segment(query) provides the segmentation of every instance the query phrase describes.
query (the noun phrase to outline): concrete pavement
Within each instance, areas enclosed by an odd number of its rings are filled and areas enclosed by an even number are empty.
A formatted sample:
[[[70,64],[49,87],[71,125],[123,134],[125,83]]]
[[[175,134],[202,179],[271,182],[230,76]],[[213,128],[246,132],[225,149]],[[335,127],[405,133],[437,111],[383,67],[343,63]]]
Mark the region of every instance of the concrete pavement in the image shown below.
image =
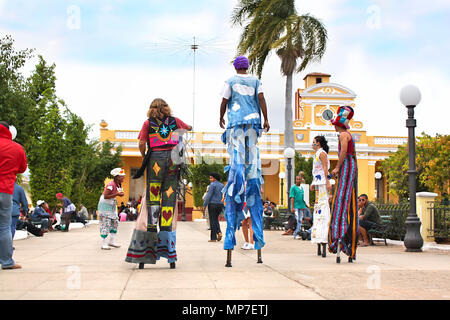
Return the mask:
[[[370,247],[359,248],[356,262],[350,265],[344,255],[342,264],[336,264],[334,255],[328,253],[325,259],[315,255],[317,249],[309,241],[295,240],[290,236],[282,236],[280,231],[265,231],[267,245],[263,250],[263,264],[257,264],[256,252],[239,249],[243,242],[242,230],[237,233],[238,245],[233,253],[233,268],[225,268],[226,253],[223,249],[223,243],[208,243],[209,233],[204,222],[178,222],[177,239],[178,262],[176,270],[170,270],[166,260],[161,260],[155,265],[146,265],[145,270],[139,270],[136,265],[124,261],[134,224],[127,222],[119,225],[118,241],[123,247],[109,251],[100,250],[101,241],[97,224],[81,229],[73,230],[68,233],[54,232],[46,234],[43,238],[29,237],[25,240],[15,241],[14,260],[23,266],[22,270],[0,271],[0,299],[60,299],[115,300],[120,299],[157,300],[161,299],[206,300],[220,300],[227,299],[248,300],[369,299],[450,299],[450,251],[431,251],[419,253],[407,253],[402,246],[378,244]],[[227,226],[221,222],[223,232]]]

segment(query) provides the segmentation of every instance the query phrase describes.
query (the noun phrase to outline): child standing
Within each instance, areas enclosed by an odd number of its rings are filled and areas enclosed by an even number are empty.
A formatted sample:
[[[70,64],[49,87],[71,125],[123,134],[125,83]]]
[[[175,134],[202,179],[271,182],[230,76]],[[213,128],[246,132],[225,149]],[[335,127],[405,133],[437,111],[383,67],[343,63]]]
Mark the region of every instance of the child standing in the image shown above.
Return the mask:
[[[115,243],[115,237],[117,233],[118,225],[117,202],[116,197],[123,197],[124,193],[122,187],[125,175],[125,171],[119,167],[111,171],[111,174],[114,178],[114,180],[107,184],[102,195],[99,200],[98,207],[100,226],[100,234],[103,240],[101,250],[109,250],[113,247],[118,248],[121,246]],[[111,240],[107,243],[108,234]]]

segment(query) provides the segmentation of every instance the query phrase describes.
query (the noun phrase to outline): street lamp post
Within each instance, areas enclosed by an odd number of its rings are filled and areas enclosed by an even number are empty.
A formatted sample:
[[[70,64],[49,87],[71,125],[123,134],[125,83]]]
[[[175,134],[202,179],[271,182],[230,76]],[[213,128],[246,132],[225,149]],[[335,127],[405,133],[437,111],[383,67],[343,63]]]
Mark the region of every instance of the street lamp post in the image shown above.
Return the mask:
[[[421,252],[423,245],[423,239],[420,233],[421,222],[416,213],[416,177],[417,173],[415,163],[415,133],[416,121],[414,118],[414,109],[420,102],[421,98],[421,94],[418,88],[412,85],[408,85],[401,90],[400,95],[400,99],[403,105],[405,105],[408,110],[408,118],[406,122],[406,125],[408,129],[408,142],[409,164],[409,168],[408,173],[409,179],[410,209],[409,214],[406,220],[406,233],[404,243],[407,252]]]
[[[284,155],[286,159],[287,157],[287,172],[288,176],[287,181],[287,198],[289,213],[291,210],[291,205],[289,199],[289,192],[292,185],[292,178],[291,180],[292,172],[292,160],[295,156],[295,150],[292,148],[286,148],[284,151]]]
[[[182,182],[183,186],[183,199],[182,206],[183,204],[182,217],[182,221],[186,221],[186,213],[185,209],[186,197],[186,192],[187,180],[185,179],[184,178]]]
[[[380,202],[380,179],[382,178],[382,174],[380,172],[376,172],[375,174],[376,184],[377,198],[377,202]]]
[[[284,200],[283,198],[284,194],[284,182],[285,174],[284,172],[280,172],[279,175],[279,177],[281,181],[281,205],[282,207],[284,203],[283,199]]]

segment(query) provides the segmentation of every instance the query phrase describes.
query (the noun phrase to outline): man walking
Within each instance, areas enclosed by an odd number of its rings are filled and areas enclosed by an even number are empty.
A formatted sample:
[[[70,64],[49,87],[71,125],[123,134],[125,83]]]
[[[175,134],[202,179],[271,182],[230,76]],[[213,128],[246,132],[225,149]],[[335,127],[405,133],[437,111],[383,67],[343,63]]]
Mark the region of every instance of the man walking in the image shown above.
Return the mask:
[[[22,146],[12,141],[13,139],[8,123],[0,121],[0,208],[0,261],[2,268],[7,270],[14,269],[19,269],[22,267],[15,263],[12,257],[13,252],[11,228],[13,195],[15,181],[17,174],[25,172],[27,168],[27,160],[24,150]]]
[[[291,212],[296,215],[297,221],[297,226],[293,234],[294,238],[298,239],[302,238],[297,234],[300,232],[304,216],[306,218],[310,218],[310,213],[308,209],[304,200],[304,191],[301,185],[302,181],[302,176],[296,176],[296,184],[292,186],[290,190]]]
[[[20,214],[21,210],[24,214],[25,217],[28,212],[28,202],[23,188],[17,184],[17,181],[14,185],[13,196],[12,219],[11,225],[11,229],[12,239],[14,239],[17,224],[20,216]]]
[[[223,207],[222,200],[222,190],[224,186],[220,181],[220,175],[214,172],[210,174],[210,181],[211,183],[203,205],[204,209],[204,213],[208,209],[210,225],[211,234],[209,242],[214,242],[222,240],[222,235],[220,227],[219,218],[221,212]]]

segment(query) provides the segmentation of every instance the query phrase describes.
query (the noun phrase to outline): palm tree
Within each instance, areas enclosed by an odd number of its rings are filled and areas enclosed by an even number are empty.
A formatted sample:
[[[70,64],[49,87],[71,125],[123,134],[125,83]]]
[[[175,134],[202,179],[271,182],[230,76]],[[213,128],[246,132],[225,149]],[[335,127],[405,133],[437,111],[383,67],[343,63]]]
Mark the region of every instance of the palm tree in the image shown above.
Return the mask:
[[[285,129],[284,134],[285,146],[294,148],[293,118],[292,103],[292,79],[294,72],[302,72],[310,62],[320,61],[325,52],[327,40],[327,31],[321,21],[310,15],[298,15],[295,6],[295,0],[241,0],[232,12],[231,22],[233,26],[246,24],[242,33],[238,47],[238,53],[242,55],[248,55],[252,71],[261,77],[265,61],[273,49],[281,60],[281,72],[286,78],[285,105]]]

